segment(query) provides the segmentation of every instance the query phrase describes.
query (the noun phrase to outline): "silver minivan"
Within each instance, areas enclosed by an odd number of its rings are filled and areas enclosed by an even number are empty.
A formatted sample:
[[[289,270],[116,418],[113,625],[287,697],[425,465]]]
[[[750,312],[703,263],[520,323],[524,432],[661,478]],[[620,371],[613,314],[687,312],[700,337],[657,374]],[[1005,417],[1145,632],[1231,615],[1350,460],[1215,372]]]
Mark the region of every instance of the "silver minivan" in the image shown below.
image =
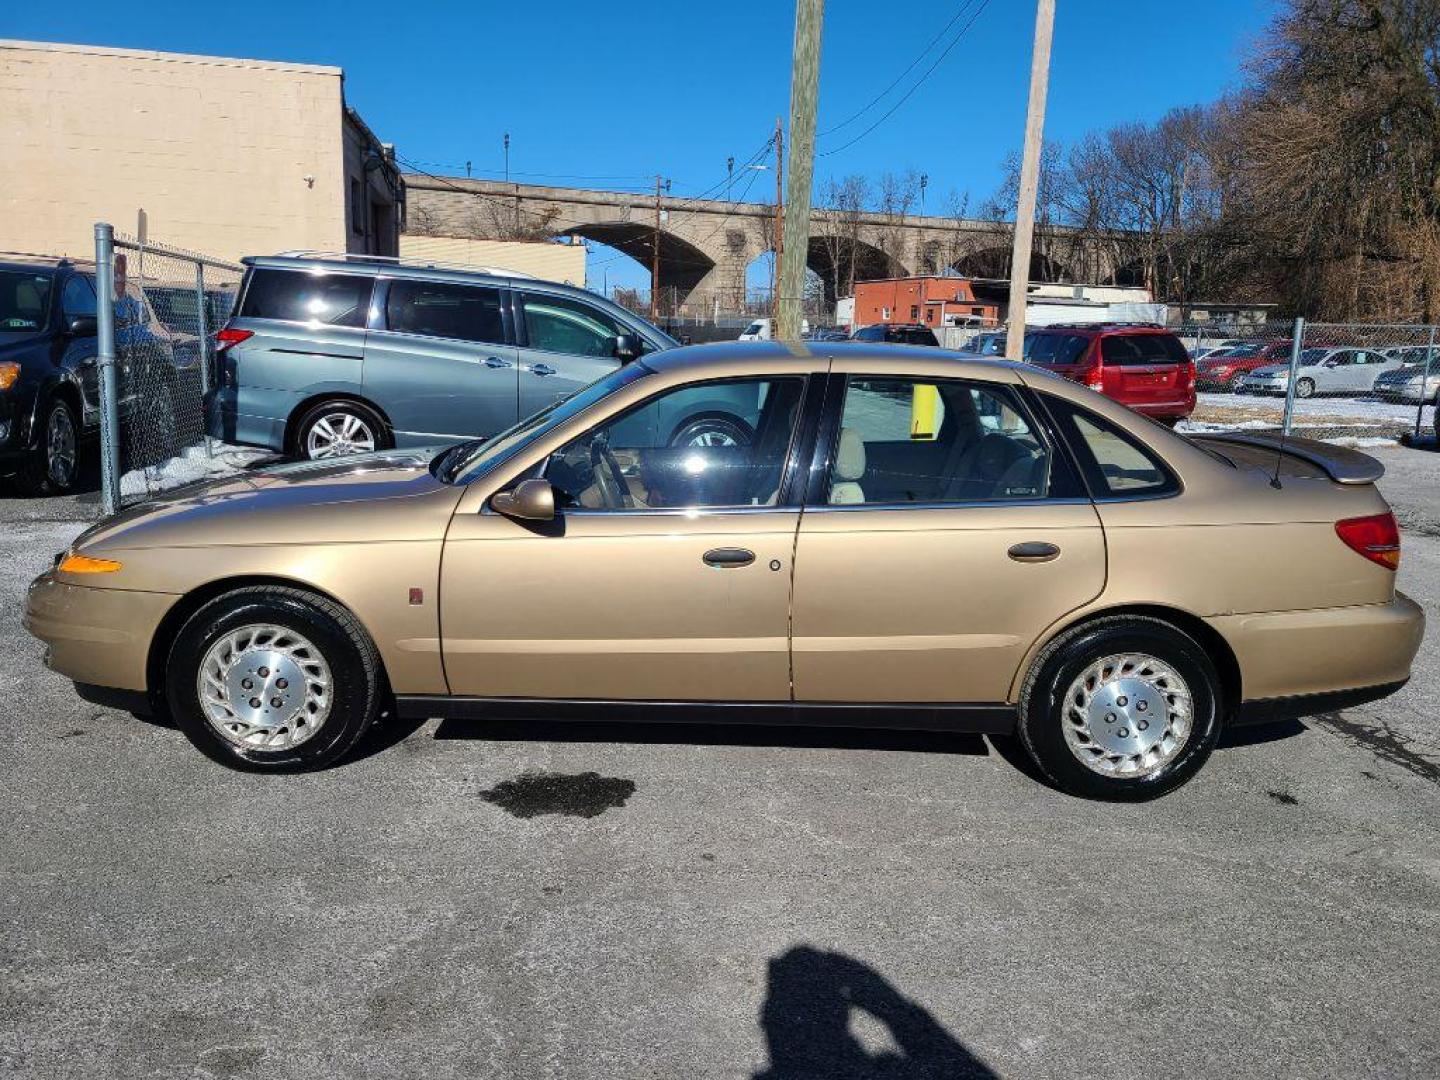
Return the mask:
[[[217,336],[215,386],[206,405],[210,434],[227,442],[264,447],[299,457],[323,458],[399,446],[418,446],[492,435],[646,353],[678,346],[678,342],[632,313],[586,290],[505,272],[411,264],[372,256],[299,254],[249,258],[234,315]]]

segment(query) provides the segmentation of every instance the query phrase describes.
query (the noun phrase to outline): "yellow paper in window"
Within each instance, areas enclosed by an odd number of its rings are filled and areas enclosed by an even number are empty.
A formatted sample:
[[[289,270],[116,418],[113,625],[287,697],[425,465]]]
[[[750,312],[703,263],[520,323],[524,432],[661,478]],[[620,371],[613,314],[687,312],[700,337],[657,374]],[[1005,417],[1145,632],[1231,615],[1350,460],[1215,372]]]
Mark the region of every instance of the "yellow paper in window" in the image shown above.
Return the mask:
[[[911,441],[933,441],[938,437],[941,415],[940,400],[937,387],[932,384],[915,384],[912,389],[910,436]]]

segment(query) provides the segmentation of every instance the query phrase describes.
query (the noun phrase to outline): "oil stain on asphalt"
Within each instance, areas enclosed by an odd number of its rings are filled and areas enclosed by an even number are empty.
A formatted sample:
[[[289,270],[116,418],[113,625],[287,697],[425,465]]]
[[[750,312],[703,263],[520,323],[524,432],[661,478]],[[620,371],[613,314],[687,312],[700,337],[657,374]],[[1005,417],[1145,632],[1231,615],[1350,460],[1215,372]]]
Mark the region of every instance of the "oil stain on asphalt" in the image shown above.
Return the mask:
[[[637,788],[635,783],[629,779],[601,777],[598,773],[562,774],[531,770],[514,779],[502,781],[489,790],[480,792],[480,797],[516,817],[527,819],[550,814],[576,817],[593,818],[613,807],[622,807]]]

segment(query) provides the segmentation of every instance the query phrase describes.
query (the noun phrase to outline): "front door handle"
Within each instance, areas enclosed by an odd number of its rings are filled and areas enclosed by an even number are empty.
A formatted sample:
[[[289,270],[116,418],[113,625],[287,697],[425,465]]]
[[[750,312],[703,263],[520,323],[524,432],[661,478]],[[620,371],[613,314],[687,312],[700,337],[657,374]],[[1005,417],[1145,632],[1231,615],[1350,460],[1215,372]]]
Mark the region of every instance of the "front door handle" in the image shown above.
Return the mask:
[[[708,551],[703,555],[703,560],[707,565],[720,568],[741,567],[749,565],[755,561],[755,555],[753,551],[739,548],[716,548]]]
[[[508,368],[512,366],[510,362],[498,356],[488,356],[483,362],[488,368],[499,369]]]
[[[545,364],[541,363],[530,366],[529,370],[534,374],[538,376],[547,376],[557,374],[557,369]]]
[[[1018,562],[1036,563],[1052,561],[1060,555],[1060,548],[1052,543],[1035,541],[1017,544],[1009,548],[1008,553],[1009,558]]]

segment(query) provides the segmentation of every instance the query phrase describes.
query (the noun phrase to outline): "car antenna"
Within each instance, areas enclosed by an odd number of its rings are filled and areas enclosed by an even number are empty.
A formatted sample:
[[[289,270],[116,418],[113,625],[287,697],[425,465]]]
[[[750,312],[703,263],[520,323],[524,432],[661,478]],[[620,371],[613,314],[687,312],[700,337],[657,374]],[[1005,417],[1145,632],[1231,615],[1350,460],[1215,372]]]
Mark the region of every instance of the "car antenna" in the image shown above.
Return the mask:
[[[1300,358],[1303,348],[1304,318],[1297,316],[1295,320],[1291,345],[1290,371],[1286,387],[1286,398],[1282,422],[1281,437],[1277,448],[1275,468],[1269,483],[1273,489],[1281,490],[1280,474],[1285,448],[1292,422],[1294,397]]]

